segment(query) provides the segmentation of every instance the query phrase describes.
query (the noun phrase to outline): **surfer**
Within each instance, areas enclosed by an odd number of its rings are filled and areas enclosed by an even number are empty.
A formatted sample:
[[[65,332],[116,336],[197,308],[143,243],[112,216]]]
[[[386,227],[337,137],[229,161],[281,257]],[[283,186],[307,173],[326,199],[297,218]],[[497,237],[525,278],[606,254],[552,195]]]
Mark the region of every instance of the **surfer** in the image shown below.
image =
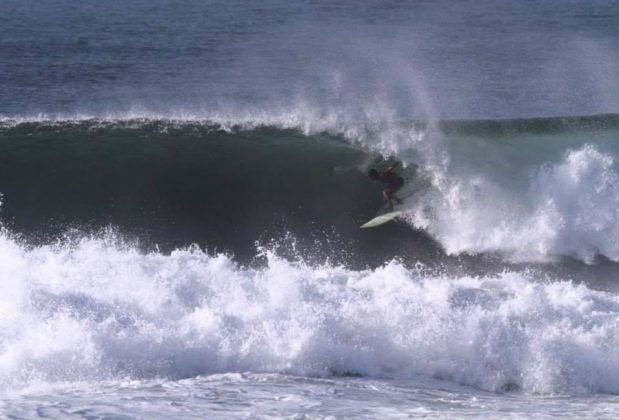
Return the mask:
[[[402,200],[394,195],[404,184],[404,180],[400,175],[395,172],[395,168],[401,163],[397,160],[395,163],[388,167],[385,171],[379,172],[375,169],[370,169],[368,172],[369,177],[373,180],[382,182],[387,184],[386,188],[383,191],[383,196],[390,210],[393,210],[393,200],[398,204],[402,204]]]

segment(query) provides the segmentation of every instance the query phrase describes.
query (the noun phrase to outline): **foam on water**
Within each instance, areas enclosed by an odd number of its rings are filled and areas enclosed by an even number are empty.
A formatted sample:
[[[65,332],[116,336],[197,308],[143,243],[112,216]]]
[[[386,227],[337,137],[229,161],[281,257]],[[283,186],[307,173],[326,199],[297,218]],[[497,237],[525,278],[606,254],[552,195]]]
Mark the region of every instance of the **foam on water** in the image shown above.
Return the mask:
[[[430,377],[492,391],[521,389],[528,393],[619,393],[619,328],[619,297],[567,282],[539,283],[533,273],[506,272],[498,276],[449,278],[424,271],[424,267],[408,268],[395,261],[373,271],[352,271],[336,266],[310,266],[300,261],[292,263],[264,250],[268,263],[263,269],[240,267],[225,255],[208,255],[195,248],[174,251],[171,255],[143,253],[121,243],[111,234],[39,247],[24,247],[4,233],[0,240],[0,280],[5,298],[0,302],[0,387],[19,389],[33,384],[114,379],[181,378],[223,372],[273,372],[315,376],[348,375],[408,379]]]

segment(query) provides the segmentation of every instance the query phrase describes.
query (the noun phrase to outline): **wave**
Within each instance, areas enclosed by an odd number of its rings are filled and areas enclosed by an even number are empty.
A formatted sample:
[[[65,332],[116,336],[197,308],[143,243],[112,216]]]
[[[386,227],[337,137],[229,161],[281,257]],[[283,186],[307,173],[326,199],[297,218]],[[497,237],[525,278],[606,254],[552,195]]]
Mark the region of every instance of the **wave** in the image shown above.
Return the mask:
[[[119,378],[183,378],[223,372],[273,372],[313,376],[358,375],[380,378],[412,379],[430,377],[492,391],[521,390],[527,393],[558,394],[619,393],[617,345],[619,301],[615,293],[594,291],[568,282],[541,283],[535,272],[504,272],[498,276],[452,277],[439,274],[419,265],[410,269],[395,260],[373,270],[356,271],[333,265],[315,265],[284,259],[264,248],[260,254],[268,263],[261,268],[242,267],[224,254],[207,254],[195,247],[180,249],[167,255],[156,252],[142,253],[111,234],[37,247],[24,247],[4,232],[0,237],[0,274],[5,298],[0,304],[0,388],[20,389],[34,383],[97,381]]]
[[[382,115],[372,122],[368,116],[356,118],[339,113],[320,112],[312,108],[301,108],[259,111],[249,110],[242,112],[235,111],[203,112],[188,111],[160,113],[139,109],[116,113],[41,113],[29,115],[0,115],[0,126],[5,129],[22,125],[30,127],[35,126],[68,126],[120,128],[125,127],[141,128],[151,126],[202,126],[214,129],[253,129],[259,127],[272,127],[298,129],[306,133],[314,133],[322,131],[335,132],[338,125],[346,132],[345,125],[371,128],[367,126],[380,127],[379,120],[383,120],[387,124],[397,124],[419,128],[435,127],[445,134],[497,135],[531,133],[548,133],[615,129],[619,128],[619,114],[611,113],[574,116],[554,116],[504,119],[424,120],[410,120],[386,118]]]
[[[75,117],[71,119],[27,118],[4,118],[0,126],[1,191],[5,197],[2,217],[11,230],[46,240],[70,228],[93,230],[109,225],[164,246],[169,250],[195,242],[251,257],[254,240],[281,237],[290,232],[310,244],[317,239],[332,252],[359,255],[361,263],[406,254],[413,260],[441,249],[445,255],[501,254],[511,261],[544,261],[555,256],[571,256],[592,264],[599,255],[614,261],[619,260],[617,238],[619,192],[615,159],[619,152],[613,141],[618,132],[619,116],[607,115],[487,121],[398,121],[382,118],[354,121],[342,115],[327,115],[310,110],[275,113],[220,114],[208,116],[182,115],[177,119]],[[370,184],[364,174],[371,165],[381,167],[380,156],[401,159],[409,186],[406,220],[413,230],[387,227],[379,232],[360,233],[357,227],[381,207],[380,186]]]

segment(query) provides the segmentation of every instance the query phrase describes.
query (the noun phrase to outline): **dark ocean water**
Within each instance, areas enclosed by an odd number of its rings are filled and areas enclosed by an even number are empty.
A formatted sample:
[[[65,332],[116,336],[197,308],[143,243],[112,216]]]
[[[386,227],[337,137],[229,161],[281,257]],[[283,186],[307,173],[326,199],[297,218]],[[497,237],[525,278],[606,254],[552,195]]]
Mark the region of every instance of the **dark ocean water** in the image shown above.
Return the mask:
[[[618,395],[619,247],[619,5],[613,1],[389,1],[377,3],[317,1],[27,1],[3,0],[0,10],[0,344],[0,415],[23,417],[246,417],[257,416],[450,417],[616,416]],[[385,168],[396,160],[402,161],[404,218],[368,231],[358,227],[382,209],[381,187],[367,179],[368,168]]]

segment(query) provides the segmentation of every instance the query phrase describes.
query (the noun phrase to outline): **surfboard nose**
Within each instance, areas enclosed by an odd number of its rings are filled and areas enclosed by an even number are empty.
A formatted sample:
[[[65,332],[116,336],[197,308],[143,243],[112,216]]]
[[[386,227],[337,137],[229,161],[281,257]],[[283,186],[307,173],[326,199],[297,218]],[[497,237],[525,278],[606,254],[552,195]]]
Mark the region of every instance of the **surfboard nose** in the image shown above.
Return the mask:
[[[386,223],[402,215],[402,211],[398,210],[387,213],[383,214],[372,219],[359,227],[363,228],[367,228],[376,227]]]

